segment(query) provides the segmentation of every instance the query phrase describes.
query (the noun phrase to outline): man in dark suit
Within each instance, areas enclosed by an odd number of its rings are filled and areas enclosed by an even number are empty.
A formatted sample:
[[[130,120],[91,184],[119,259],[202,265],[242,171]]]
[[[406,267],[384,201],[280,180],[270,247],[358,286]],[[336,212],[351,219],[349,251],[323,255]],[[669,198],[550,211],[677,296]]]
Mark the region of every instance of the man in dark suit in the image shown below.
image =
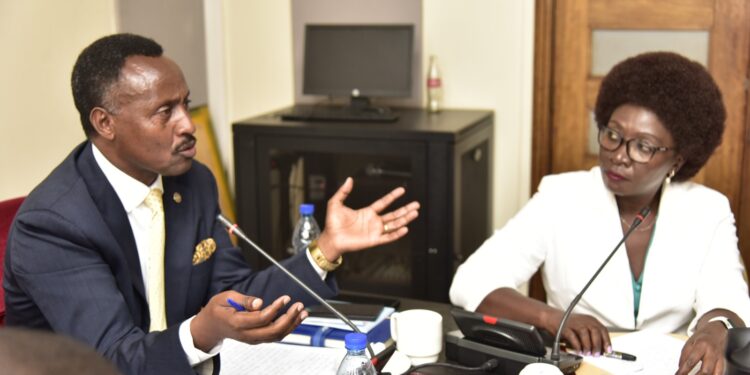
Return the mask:
[[[88,140],[80,145],[27,197],[16,218],[9,236],[3,284],[6,292],[7,324],[54,330],[86,342],[128,374],[180,374],[218,370],[216,356],[225,337],[251,343],[275,341],[287,334],[307,316],[302,305],[314,301],[277,269],[251,271],[216,219],[219,212],[215,181],[207,168],[193,160],[195,153],[194,127],[188,113],[189,91],[180,68],[162,53],[162,47],[152,40],[131,34],[118,34],[99,39],[80,53],[72,74],[73,96]],[[349,178],[329,202],[325,229],[315,246],[283,262],[288,268],[325,298],[337,293],[336,281],[328,274],[342,262],[340,255],[396,240],[407,233],[406,225],[417,217],[419,205],[415,201],[387,214],[379,214],[405,191],[400,187],[367,207],[354,211],[342,204],[354,184]],[[248,311],[239,311],[230,305],[230,298]]]

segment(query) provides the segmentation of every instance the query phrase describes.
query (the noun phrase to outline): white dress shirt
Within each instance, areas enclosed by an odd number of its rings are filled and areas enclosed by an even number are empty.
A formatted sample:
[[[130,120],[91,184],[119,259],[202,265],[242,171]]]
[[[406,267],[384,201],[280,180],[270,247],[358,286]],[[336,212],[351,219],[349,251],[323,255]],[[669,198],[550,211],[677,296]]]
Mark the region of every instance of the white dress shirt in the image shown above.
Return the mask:
[[[624,330],[653,329],[666,333],[691,331],[701,316],[712,309],[723,308],[738,314],[746,323],[750,323],[750,300],[739,253],[734,218],[725,195],[693,182],[670,183],[663,191],[654,232],[643,271],[643,284],[638,317],[634,319],[632,277],[626,249],[620,248],[587,291],[574,311],[594,316],[607,327]],[[624,235],[615,197],[604,185],[599,167],[587,171],[566,173],[544,177],[538,191],[520,212],[501,229],[496,231],[456,272],[450,292],[451,302],[473,312],[490,292],[501,287],[517,288],[526,281],[541,267],[549,305],[564,311]]]

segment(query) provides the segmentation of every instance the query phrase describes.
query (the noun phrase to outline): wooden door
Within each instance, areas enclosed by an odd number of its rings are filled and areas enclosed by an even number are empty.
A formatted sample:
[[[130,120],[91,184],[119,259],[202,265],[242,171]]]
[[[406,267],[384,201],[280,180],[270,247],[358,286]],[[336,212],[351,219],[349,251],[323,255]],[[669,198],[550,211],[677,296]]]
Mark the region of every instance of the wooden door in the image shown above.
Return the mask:
[[[592,168],[597,163],[597,149],[593,110],[601,79],[613,64],[638,53],[656,50],[671,50],[703,63],[715,79],[722,93],[728,116],[722,143],[708,163],[693,180],[718,190],[727,196],[738,221],[741,251],[746,264],[750,263],[750,203],[750,190],[743,180],[750,181],[750,175],[742,165],[750,166],[750,161],[744,160],[746,125],[746,79],[748,70],[750,33],[750,3],[745,0],[536,0],[534,131],[532,163],[532,186],[534,190],[545,174]],[[540,282],[532,283],[532,295],[540,297]]]

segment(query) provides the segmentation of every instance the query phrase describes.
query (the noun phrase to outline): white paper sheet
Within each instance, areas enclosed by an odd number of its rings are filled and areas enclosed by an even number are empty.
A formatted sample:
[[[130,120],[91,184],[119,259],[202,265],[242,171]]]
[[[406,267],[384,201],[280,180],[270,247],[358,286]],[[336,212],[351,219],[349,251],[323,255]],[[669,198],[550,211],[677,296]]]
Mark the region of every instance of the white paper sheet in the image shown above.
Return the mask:
[[[223,344],[221,355],[221,375],[273,374],[285,375],[312,374],[329,375],[335,373],[341,361],[346,353],[345,349],[303,346],[274,343],[251,345],[228,339]]]
[[[346,354],[346,350],[342,348],[332,348],[274,343],[251,345],[226,338],[223,344],[221,352],[221,375],[238,375],[259,374],[292,375],[306,374],[315,375],[330,375],[335,373],[343,358]],[[371,347],[376,354],[386,348],[385,343],[372,343]]]
[[[602,357],[584,357],[584,361],[608,373],[622,375],[632,374],[641,375],[654,375],[673,374],[677,371],[680,355],[684,341],[667,334],[645,331],[640,331],[617,336],[612,338],[612,346],[614,350],[634,355],[638,358],[635,362]],[[694,369],[692,373],[698,369]]]

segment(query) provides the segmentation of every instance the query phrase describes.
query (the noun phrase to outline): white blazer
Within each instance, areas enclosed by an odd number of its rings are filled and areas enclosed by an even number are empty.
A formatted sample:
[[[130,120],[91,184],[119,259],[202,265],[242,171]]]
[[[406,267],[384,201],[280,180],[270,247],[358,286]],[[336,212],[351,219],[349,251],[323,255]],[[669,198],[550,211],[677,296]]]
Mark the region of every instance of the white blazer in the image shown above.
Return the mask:
[[[734,312],[750,325],[750,298],[738,249],[734,217],[725,196],[704,186],[690,182],[669,184],[663,191],[654,233],[643,271],[643,282],[638,319],[634,319],[632,277],[624,244],[587,291],[574,311],[594,316],[607,327],[618,330],[653,329],[666,333],[692,331],[698,318],[711,309],[723,308]],[[518,214],[492,236],[458,268],[449,294],[453,304],[473,311],[490,292],[501,287],[519,288],[541,266],[549,306],[564,310],[586,283],[624,235],[614,195],[604,185],[599,167],[590,170],[547,176],[540,183],[538,191]]]

